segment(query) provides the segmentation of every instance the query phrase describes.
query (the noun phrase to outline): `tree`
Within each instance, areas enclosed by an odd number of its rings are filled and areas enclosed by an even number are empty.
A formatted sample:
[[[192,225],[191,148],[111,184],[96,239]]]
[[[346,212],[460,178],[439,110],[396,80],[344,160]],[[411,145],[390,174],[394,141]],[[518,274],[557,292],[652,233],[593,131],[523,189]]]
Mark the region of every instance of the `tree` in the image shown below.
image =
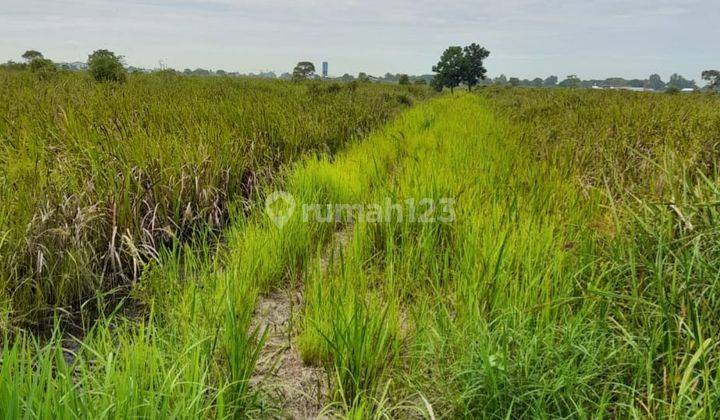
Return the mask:
[[[463,49],[459,46],[451,46],[444,51],[437,65],[432,68],[433,72],[437,73],[434,80],[434,85],[436,88],[449,87],[453,93],[455,88],[458,87],[465,77],[466,68],[465,57],[463,53]]]
[[[88,58],[88,68],[90,73],[95,80],[99,82],[117,82],[121,83],[125,81],[126,77],[126,71],[122,62],[122,56],[116,56],[114,52],[105,49],[101,49],[93,52]]]
[[[658,74],[654,74],[650,75],[647,83],[647,87],[654,90],[660,91],[664,90],[666,85],[665,83]]]
[[[302,61],[297,64],[293,70],[292,79],[296,81],[305,80],[314,76],[316,70],[314,64],[311,62],[306,61]]]
[[[707,70],[702,72],[702,79],[709,82],[709,89],[720,90],[720,71],[714,70]]]
[[[28,62],[31,62],[36,59],[40,59],[44,58],[42,53],[38,51],[34,50],[27,50],[22,54],[22,58]]]
[[[362,83],[369,83],[370,81],[370,77],[364,72],[360,72],[358,75],[358,81]]]
[[[678,74],[674,74],[670,76],[670,80],[667,85],[668,88],[674,88],[680,90],[688,88],[692,89],[696,89],[697,87],[694,80],[687,80],[682,76]]]
[[[400,86],[401,85],[405,86],[410,85],[410,80],[408,75],[406,74],[401,74],[398,82]]]
[[[628,81],[621,77],[610,77],[605,80],[605,85],[607,86],[620,87],[624,87],[628,86]]]
[[[430,85],[436,92],[442,92],[444,88],[444,86],[441,79],[440,78],[436,76],[431,80]]]
[[[433,72],[437,73],[434,78],[432,84],[436,89],[441,90],[445,87],[449,87],[453,93],[455,87],[459,86],[461,83],[465,83],[469,91],[478,84],[480,80],[485,80],[487,71],[483,65],[483,61],[490,55],[489,51],[475,43],[463,48],[459,46],[452,46],[446,49],[442,55],[437,65],[433,67]]]
[[[195,76],[211,76],[212,72],[209,70],[207,69],[197,68],[194,70],[192,70],[191,74]]]
[[[55,65],[52,61],[48,59],[35,57],[28,65],[30,70],[34,73],[42,80],[46,80],[52,77],[57,73],[57,69]]]
[[[28,67],[26,63],[18,63],[11,61],[7,61],[6,63],[2,64],[0,64],[0,69],[16,71],[24,70]]]
[[[516,87],[520,85],[520,79],[516,77],[511,77],[509,80],[509,84],[514,87]]]
[[[52,61],[43,57],[43,54],[35,50],[26,50],[21,57],[27,62],[26,66],[41,79],[44,80],[48,79],[57,73],[57,68]]]
[[[471,91],[473,87],[477,85],[480,80],[485,80],[487,71],[483,64],[484,60],[489,57],[490,53],[489,51],[475,43],[473,43],[468,46],[464,47],[463,52],[464,56],[463,71],[463,80],[468,87],[468,91]]]
[[[558,81],[558,77],[553,75],[548,77],[544,80],[544,86],[549,87],[554,87],[557,85]]]
[[[533,79],[533,80],[531,83],[533,87],[542,87],[543,85],[543,79],[542,79],[538,77],[538,78]]]
[[[576,88],[579,87],[581,82],[577,75],[568,75],[566,79],[559,84],[559,86],[564,87]]]
[[[493,78],[493,83],[496,85],[501,85],[499,86],[506,85],[508,82],[507,77],[503,74],[502,74],[494,79]]]
[[[427,81],[424,79],[418,79],[414,81],[414,84],[419,86],[423,86],[427,85]]]
[[[578,76],[573,74],[574,75],[568,75],[567,79],[570,83],[570,87],[576,88],[580,86],[581,82],[580,78]]]

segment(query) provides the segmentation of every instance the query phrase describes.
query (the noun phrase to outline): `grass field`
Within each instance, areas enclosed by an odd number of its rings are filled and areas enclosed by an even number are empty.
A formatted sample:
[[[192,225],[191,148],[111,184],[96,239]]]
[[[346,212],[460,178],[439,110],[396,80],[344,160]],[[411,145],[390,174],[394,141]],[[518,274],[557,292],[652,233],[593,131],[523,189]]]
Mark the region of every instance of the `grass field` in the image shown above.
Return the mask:
[[[137,280],[146,262],[156,258],[160,248],[176,240],[185,241],[200,231],[224,228],[230,202],[252,199],[254,189],[271,181],[278,167],[310,152],[332,153],[349,141],[363,136],[416,98],[426,96],[426,90],[357,85],[293,85],[274,81],[189,78],[166,75],[133,76],[125,86],[97,84],[85,75],[66,74],[45,83],[27,72],[0,72],[0,254],[2,299],[15,320],[31,322],[53,315],[47,308],[76,306],[97,292],[125,288]]]
[[[160,242],[126,282],[122,300],[106,300],[105,267],[88,265],[83,277],[60,277],[86,292],[96,290],[91,306],[103,309],[76,321],[84,327],[76,334],[57,327],[49,337],[7,327],[0,367],[0,413],[5,417],[271,417],[321,415],[352,418],[621,417],[710,417],[719,410],[720,252],[718,238],[720,98],[710,95],[661,95],[576,90],[490,89],[418,101],[410,110],[394,112],[411,97],[425,99],[426,93],[374,86],[352,88],[216,80],[140,78],[117,90],[70,78],[64,83],[87,90],[85,95],[60,94],[63,84],[42,85],[12,76],[9,91],[23,99],[0,105],[6,197],[17,184],[26,194],[56,182],[78,197],[98,197],[85,183],[114,180],[112,155],[127,156],[127,175],[142,162],[164,175],[167,208],[185,207],[182,167],[209,161],[204,184],[224,193],[221,223],[204,213],[186,226],[190,233]],[[2,253],[8,306],[5,325],[15,325],[18,307],[53,306],[74,294],[28,292],[18,301],[12,277],[22,272],[27,283],[45,281],[25,248],[34,236],[12,229],[18,216],[6,216]],[[402,203],[448,203],[450,218],[422,223],[407,216],[384,219],[305,219],[302,205]],[[113,107],[125,110],[128,119],[136,109],[147,109],[130,133],[114,132],[123,152],[102,154],[108,138],[93,137]],[[43,114],[61,98],[68,102],[93,100],[102,117],[70,119],[79,134],[66,136],[62,116]],[[296,210],[281,228],[266,217],[264,197],[279,189],[293,197]],[[268,176],[248,195],[246,177],[218,186],[218,168],[234,165]],[[63,166],[67,155],[32,142],[52,142],[59,136],[75,146],[74,165]],[[28,163],[9,152],[22,146],[41,163],[46,177],[31,177]],[[279,120],[275,135],[247,153],[248,141],[235,146],[231,139],[261,138]],[[261,99],[265,112],[240,112],[250,91]],[[4,214],[32,215],[36,208],[12,199]],[[136,203],[125,216],[131,225],[153,213]],[[310,371],[319,374],[314,390],[292,391]],[[205,103],[206,113],[197,114],[188,98]],[[174,100],[138,95],[145,91],[161,92]],[[107,184],[96,190],[124,195]],[[187,137],[170,152],[161,147]],[[106,247],[112,235],[92,239]],[[194,156],[212,138],[205,155]],[[95,108],[75,103],[76,112]],[[129,202],[143,203],[143,196],[131,196]],[[152,167],[152,152],[163,157]],[[293,113],[281,111],[288,101]]]

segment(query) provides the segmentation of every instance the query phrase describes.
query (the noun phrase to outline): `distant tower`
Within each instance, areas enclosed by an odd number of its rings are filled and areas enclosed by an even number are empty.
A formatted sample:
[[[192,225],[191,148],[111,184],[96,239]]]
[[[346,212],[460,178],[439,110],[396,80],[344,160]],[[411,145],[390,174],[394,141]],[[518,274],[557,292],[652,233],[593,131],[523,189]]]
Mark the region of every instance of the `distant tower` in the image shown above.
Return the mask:
[[[327,78],[328,76],[328,72],[329,68],[328,61],[327,63],[326,61],[322,63],[322,74],[324,78]]]

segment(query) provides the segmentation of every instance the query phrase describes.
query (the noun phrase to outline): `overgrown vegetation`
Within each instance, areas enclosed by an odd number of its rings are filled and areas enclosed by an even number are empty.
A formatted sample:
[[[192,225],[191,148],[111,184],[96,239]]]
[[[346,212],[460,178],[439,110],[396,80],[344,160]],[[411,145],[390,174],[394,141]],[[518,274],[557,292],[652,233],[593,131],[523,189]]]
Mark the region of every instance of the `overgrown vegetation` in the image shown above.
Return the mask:
[[[412,410],[454,417],[565,417],[572,416],[667,417],[702,416],[717,412],[720,315],[716,291],[720,269],[717,245],[718,198],[717,145],[720,138],[720,98],[710,95],[683,97],[581,91],[488,90],[479,99],[466,96],[440,99],[411,113],[380,141],[337,161],[316,167],[318,191],[331,190],[329,202],[361,202],[448,197],[456,198],[457,221],[451,224],[355,223],[352,238],[331,270],[311,270],[300,347],[307,360],[324,363],[334,380],[336,410],[350,417],[383,416],[404,417]],[[355,166],[373,168],[369,175]]]
[[[57,329],[49,341],[28,333],[5,338],[0,369],[0,413],[6,416],[191,417],[283,416],[269,387],[276,377],[252,377],[267,335],[254,323],[252,310],[259,296],[278,290],[303,295],[287,345],[308,364],[322,367],[327,375],[323,414],[352,418],[394,417],[710,417],[720,409],[718,276],[720,265],[717,233],[720,174],[716,167],[720,137],[720,99],[715,95],[664,95],[575,90],[485,89],[479,94],[448,95],[418,104],[360,142],[347,142],[366,134],[414,94],[415,86],[389,89],[365,85],[296,84],[132,77],[125,86],[96,85],[73,79],[84,91],[98,113],[81,120],[80,106],[53,97],[54,88],[13,75],[14,91],[26,103],[37,95],[64,110],[63,114],[24,114],[3,103],[4,129],[14,128],[7,145],[40,144],[41,135],[22,137],[19,133],[55,133],[41,138],[98,138],[97,121],[107,121],[102,145],[115,140],[113,151],[63,174],[62,179],[102,179],[117,174],[141,210],[148,199],[143,179],[161,179],[168,197],[192,202],[193,219],[167,239],[158,239],[149,262],[130,282],[128,298],[76,339]],[[303,220],[302,204],[383,203],[451,199],[454,219],[426,223],[395,217],[378,224],[368,220]],[[277,188],[292,194],[298,209],[281,229],[265,217],[261,198]],[[85,163],[98,144],[64,141],[52,154]],[[214,222],[214,208],[191,198],[207,196],[191,184],[223,193],[223,223]],[[49,156],[36,147],[23,156],[39,156],[41,173],[53,174]],[[225,170],[248,175],[218,184],[211,175]],[[198,181],[184,182],[181,162],[194,163]],[[224,226],[224,241],[218,244],[203,237]],[[153,212],[128,213],[127,221],[160,217]],[[3,248],[26,240],[9,232]],[[139,92],[150,92],[166,100],[141,101]],[[184,207],[166,217],[181,226]],[[134,179],[134,166],[152,175]],[[5,157],[7,175],[19,170]],[[115,167],[115,156],[122,156],[129,164]],[[104,290],[95,283],[88,283],[87,290]],[[93,302],[102,302],[106,296],[98,291]],[[169,192],[191,188],[187,196]]]
[[[123,56],[116,56],[114,52],[105,49],[101,49],[95,51],[87,57],[88,70],[91,76],[98,82],[114,82],[121,83],[125,81],[127,76],[122,60],[123,60]]]
[[[331,89],[269,81],[184,78],[167,79],[161,75],[132,76],[125,85],[95,84],[84,74],[61,74],[50,83],[23,72],[0,72],[0,235],[0,294],[11,319],[34,323],[52,314],[48,309],[78,304],[96,292],[128,287],[138,280],[147,261],[156,260],[162,246],[191,238],[198,229],[222,229],[227,219],[229,203],[235,200],[253,200],[252,190],[273,179],[275,169],[307,153],[333,153],[349,140],[363,136],[396,113],[413,97],[422,98],[427,90],[372,86]]]

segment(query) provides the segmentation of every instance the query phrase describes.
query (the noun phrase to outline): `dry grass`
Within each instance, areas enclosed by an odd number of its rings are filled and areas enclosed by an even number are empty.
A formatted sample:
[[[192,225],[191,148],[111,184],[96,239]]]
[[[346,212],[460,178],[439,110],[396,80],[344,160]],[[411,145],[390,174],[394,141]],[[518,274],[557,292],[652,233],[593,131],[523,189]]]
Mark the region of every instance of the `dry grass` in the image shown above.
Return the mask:
[[[306,153],[331,153],[349,141],[361,137],[396,113],[410,97],[426,95],[427,91],[369,85],[341,86],[214,78],[185,78],[156,75],[133,76],[125,85],[95,84],[86,75],[63,74],[49,81],[39,81],[27,72],[0,72],[0,217],[0,289],[15,318],[35,322],[47,308],[77,304],[98,290],[125,289],[138,279],[146,262],[157,258],[159,247],[192,237],[198,229],[220,230],[227,220],[228,202],[252,199],[256,186],[270,182],[276,169]]]

